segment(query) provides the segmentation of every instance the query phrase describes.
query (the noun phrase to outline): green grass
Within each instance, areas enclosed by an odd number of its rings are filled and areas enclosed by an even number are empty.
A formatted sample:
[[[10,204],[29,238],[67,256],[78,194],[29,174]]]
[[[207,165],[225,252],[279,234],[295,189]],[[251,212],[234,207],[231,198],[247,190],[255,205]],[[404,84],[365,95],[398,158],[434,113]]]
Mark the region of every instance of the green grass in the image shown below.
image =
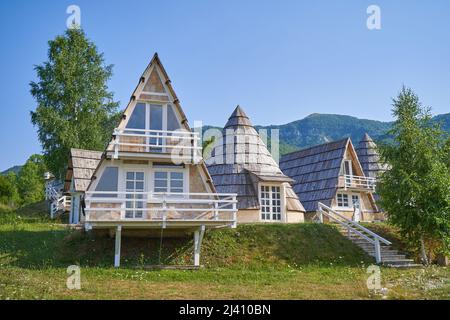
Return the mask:
[[[334,265],[353,266],[370,263],[371,259],[364,252],[342,236],[332,226],[309,223],[290,225],[269,224],[249,225],[242,225],[235,229],[224,229],[206,232],[202,246],[202,264],[209,268],[268,269],[294,268],[307,265],[328,266]],[[0,224],[0,263],[28,268],[37,268],[45,266],[63,267],[72,264],[90,267],[110,267],[113,261],[114,239],[104,236],[96,236],[80,230],[74,231],[49,221],[38,220],[30,222],[28,217]],[[161,248],[161,238],[130,238],[124,237],[122,241],[122,265],[128,267],[155,264],[179,265],[192,263],[193,242],[191,238],[163,238]]]
[[[83,232],[70,230],[36,213],[36,209],[16,212],[0,208],[0,299],[226,299],[382,299],[381,295],[368,291],[366,284],[368,275],[366,269],[372,262],[371,258],[338,233],[332,226],[313,224],[283,225],[272,224],[256,225],[241,225],[236,230],[225,229],[207,233],[204,238],[201,260],[206,267],[198,271],[165,270],[161,271],[148,271],[139,267],[148,264],[187,264],[191,262],[193,244],[191,239],[163,239],[163,246],[159,262],[159,239],[138,239],[124,238],[122,245],[122,269],[112,268],[114,239],[106,237],[94,237]],[[396,299],[450,299],[450,274],[448,268],[433,267],[425,269],[397,270],[382,268],[382,285],[388,289],[387,298]],[[81,290],[70,290],[66,288],[66,267],[73,264],[81,265]]]

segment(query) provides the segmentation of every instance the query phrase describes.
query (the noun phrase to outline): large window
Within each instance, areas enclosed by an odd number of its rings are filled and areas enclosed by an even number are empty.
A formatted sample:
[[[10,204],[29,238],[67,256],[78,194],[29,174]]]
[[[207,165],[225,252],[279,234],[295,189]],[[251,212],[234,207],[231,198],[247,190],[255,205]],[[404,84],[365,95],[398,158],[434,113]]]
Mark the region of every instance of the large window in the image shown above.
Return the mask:
[[[146,104],[144,103],[137,103],[132,114],[131,115],[129,120],[126,126],[127,129],[146,129]]]
[[[155,152],[165,152],[165,148],[163,147],[166,143],[166,139],[162,135],[170,135],[166,131],[174,131],[181,128],[181,126],[174,109],[172,105],[168,104],[162,104],[138,102],[135,107],[126,126],[126,133],[146,135],[145,141],[140,142],[150,146],[145,148],[146,153],[150,151]],[[140,129],[135,131],[131,129]],[[150,133],[149,130],[153,130]]]
[[[154,172],[154,192],[161,192],[180,193],[184,193],[184,172],[180,171],[174,171],[168,170],[160,169]]]
[[[280,186],[261,186],[260,193],[261,218],[261,219],[265,221],[270,221],[272,220],[277,221],[281,220],[281,190]]]
[[[118,191],[118,167],[106,167],[103,172],[99,180],[95,189],[95,191],[115,192]],[[115,194],[106,193],[104,194],[96,194],[95,197],[117,197],[117,195]]]
[[[164,130],[173,131],[181,128],[180,123],[177,117],[174,109],[172,105],[168,104],[158,104],[150,103],[138,102],[135,107],[126,126],[127,129],[135,129],[158,130]]]

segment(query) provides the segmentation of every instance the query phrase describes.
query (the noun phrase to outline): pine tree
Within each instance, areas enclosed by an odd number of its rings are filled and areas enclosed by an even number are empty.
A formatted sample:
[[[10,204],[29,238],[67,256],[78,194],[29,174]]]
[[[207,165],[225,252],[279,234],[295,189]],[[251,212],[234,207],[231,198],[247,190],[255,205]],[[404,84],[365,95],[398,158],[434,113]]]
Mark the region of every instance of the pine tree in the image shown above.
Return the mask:
[[[382,175],[378,185],[377,191],[381,198],[381,206],[386,210],[390,222],[399,227],[406,241],[419,248],[423,262],[428,263],[425,245],[427,241],[438,241],[441,245],[441,250],[445,253],[449,251],[450,229],[450,173],[443,159],[445,159],[444,134],[438,125],[431,123],[430,109],[422,107],[417,96],[413,93],[411,89],[403,88],[393,105],[393,115],[397,118],[390,133],[394,138],[394,144],[381,146],[380,150],[383,161],[390,165],[391,169]]]

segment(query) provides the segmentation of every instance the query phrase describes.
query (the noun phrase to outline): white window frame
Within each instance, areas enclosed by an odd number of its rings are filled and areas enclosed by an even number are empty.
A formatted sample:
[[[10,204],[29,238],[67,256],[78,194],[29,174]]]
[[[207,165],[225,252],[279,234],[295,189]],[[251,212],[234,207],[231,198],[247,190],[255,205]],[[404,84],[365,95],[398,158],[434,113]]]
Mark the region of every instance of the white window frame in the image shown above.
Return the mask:
[[[352,176],[353,174],[353,170],[352,161],[351,159],[347,159],[343,161],[343,164],[342,171],[344,175],[348,175]],[[346,163],[348,163],[349,169],[349,173],[346,173],[345,166],[346,168]]]
[[[362,196],[364,196],[360,193],[354,192],[337,192],[335,197],[336,205],[335,203],[335,208],[339,210],[344,210],[349,211],[354,210],[353,201],[353,197],[356,196],[359,198],[359,202],[360,210],[362,211],[363,204],[362,201],[363,201]],[[348,206],[339,206],[338,196],[339,194],[346,195],[347,195],[348,201]]]
[[[182,173],[183,175],[183,189],[182,193],[185,194],[189,192],[189,168],[187,167],[183,168],[171,167],[157,166],[153,166],[152,170],[151,171],[150,189],[153,196],[154,196],[155,188],[155,174],[158,172],[166,172],[168,173],[167,180],[168,184],[167,185],[167,192],[170,193],[170,173],[175,172]]]
[[[114,163],[108,162],[101,166],[101,167],[98,171],[93,182],[90,187],[87,191],[90,191],[97,192],[96,190],[99,182],[100,182],[102,176],[107,167],[114,167],[118,168],[118,176],[117,191],[121,191],[121,165],[118,163],[112,164]],[[108,197],[108,202],[114,202],[115,198],[114,197],[110,197],[109,199]],[[100,192],[102,191],[97,191]]]
[[[259,212],[259,220],[262,222],[273,223],[278,222],[276,223],[281,223],[285,221],[285,201],[284,197],[285,193],[284,191],[284,187],[282,184],[260,183],[258,185],[258,197],[260,209]],[[272,197],[273,193],[271,187],[276,187],[280,189],[280,219],[273,219],[273,215],[274,213],[272,212],[273,208],[272,202],[273,198]],[[261,188],[264,187],[269,187],[270,189],[269,196],[270,210],[269,215],[269,219],[263,219],[262,216],[263,212],[262,211],[263,206],[262,203],[262,193]],[[268,212],[264,212],[265,215]]]
[[[336,195],[336,204],[337,208],[350,209],[352,208],[350,201],[351,197],[352,196],[348,193],[346,193],[338,192]],[[342,205],[339,205],[339,198],[340,194],[342,197]],[[344,200],[344,196],[347,197],[347,205],[344,205],[345,201]]]

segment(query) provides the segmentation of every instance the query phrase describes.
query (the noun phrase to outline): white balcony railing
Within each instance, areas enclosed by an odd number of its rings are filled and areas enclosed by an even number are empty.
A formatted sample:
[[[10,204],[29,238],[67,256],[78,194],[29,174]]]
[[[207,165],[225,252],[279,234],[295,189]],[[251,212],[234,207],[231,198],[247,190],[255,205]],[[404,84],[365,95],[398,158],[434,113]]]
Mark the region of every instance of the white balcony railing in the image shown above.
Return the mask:
[[[114,131],[114,141],[112,142],[114,154],[114,158],[118,158],[120,152],[160,153],[169,155],[178,158],[191,159],[194,163],[198,163],[201,159],[202,155],[202,148],[200,142],[200,137],[198,132],[192,132],[185,130],[179,130],[171,131],[163,130],[123,129],[116,128]]]
[[[347,189],[353,189],[370,191],[374,192],[376,187],[376,179],[371,177],[358,176],[350,175],[343,175],[339,177],[339,187]]]
[[[52,181],[46,183],[45,188],[45,198],[50,204],[50,217],[53,219],[59,211],[66,211],[70,210],[71,202],[71,195],[64,195],[62,190],[63,184],[56,182]]]
[[[166,193],[144,192],[117,192],[87,191],[85,195],[85,201],[86,223],[93,223],[101,221],[156,222],[161,222],[164,227],[167,222],[185,222],[187,221],[200,224],[204,221],[213,221],[231,225],[232,227],[236,227],[236,221],[237,205],[236,194],[200,193]]]

